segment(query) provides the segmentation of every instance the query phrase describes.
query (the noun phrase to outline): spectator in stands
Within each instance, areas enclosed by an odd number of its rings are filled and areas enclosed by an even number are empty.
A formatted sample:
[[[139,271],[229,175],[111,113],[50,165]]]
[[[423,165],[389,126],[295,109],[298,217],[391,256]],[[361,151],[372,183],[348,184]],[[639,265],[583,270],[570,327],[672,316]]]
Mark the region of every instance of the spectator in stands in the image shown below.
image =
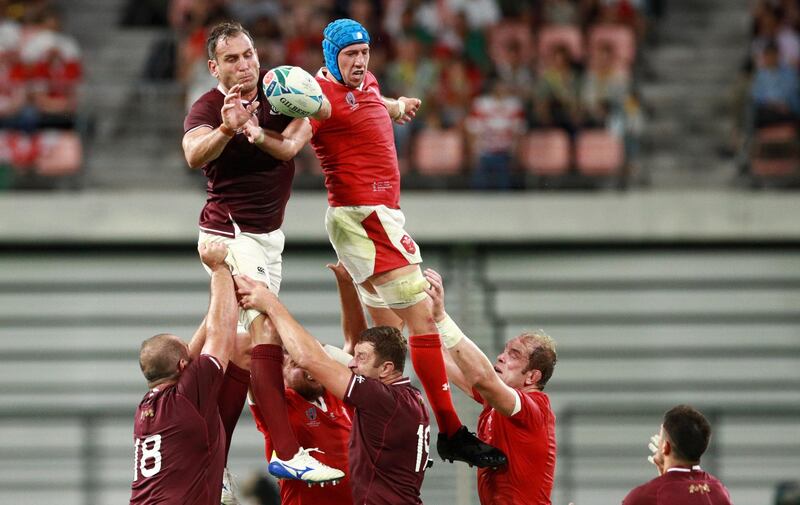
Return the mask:
[[[19,56],[20,27],[17,23],[9,20],[0,23],[0,130],[5,128],[32,131],[36,125],[35,112],[28,106],[27,93],[28,82],[26,78],[26,69]]]
[[[535,94],[532,122],[532,127],[556,127],[565,129],[570,135],[574,136],[581,121],[581,115],[579,95],[579,76],[574,68],[569,50],[566,46],[558,45],[554,49],[548,64],[538,79]]]
[[[490,93],[477,97],[473,102],[471,113],[467,121],[467,131],[469,135],[470,143],[477,164],[472,177],[472,188],[477,189],[510,189],[512,185],[512,173],[514,154],[520,137],[524,131],[524,111],[522,102],[519,98],[510,94],[508,84],[500,79],[494,79],[490,86]]]
[[[764,66],[765,52],[768,45],[772,44],[776,45],[781,64],[797,70],[800,59],[800,37],[793,27],[781,21],[782,10],[768,5],[763,5],[756,17],[756,33],[751,46],[751,53],[758,66]]]
[[[800,112],[800,99],[797,72],[790,68],[780,63],[777,44],[771,43],[765,47],[763,54],[763,65],[756,70],[751,93],[755,107],[755,123],[758,127],[783,122],[795,122]]]
[[[530,60],[526,61],[525,54],[522,49],[518,40],[513,39],[508,42],[505,60],[496,62],[496,72],[498,77],[508,84],[510,93],[516,96],[526,104],[530,101],[536,83]]]
[[[599,45],[583,80],[581,91],[582,108],[584,112],[586,125],[592,127],[604,127],[607,123],[609,114],[615,111],[620,113],[624,108],[624,103],[629,91],[630,81],[627,75],[618,64],[613,45],[605,41]]]
[[[458,327],[445,311],[442,276],[428,268],[425,273],[430,285],[426,291],[433,301],[433,316],[442,337],[442,343],[446,348],[448,379],[466,394],[484,406],[478,421],[478,437],[508,452],[508,466],[501,469],[482,468],[478,470],[478,491],[481,504],[521,504],[550,505],[556,459],[555,419],[548,396],[543,390],[553,373],[557,359],[555,344],[552,338],[542,333],[524,333],[508,342],[493,365],[486,356]]]
[[[730,493],[721,482],[712,475],[702,470],[700,461],[708,446],[711,436],[711,427],[706,418],[699,411],[688,405],[679,405],[672,408],[665,413],[659,434],[652,437],[650,447],[653,454],[649,459],[657,468],[659,476],[631,491],[623,501],[623,505],[731,505]]]

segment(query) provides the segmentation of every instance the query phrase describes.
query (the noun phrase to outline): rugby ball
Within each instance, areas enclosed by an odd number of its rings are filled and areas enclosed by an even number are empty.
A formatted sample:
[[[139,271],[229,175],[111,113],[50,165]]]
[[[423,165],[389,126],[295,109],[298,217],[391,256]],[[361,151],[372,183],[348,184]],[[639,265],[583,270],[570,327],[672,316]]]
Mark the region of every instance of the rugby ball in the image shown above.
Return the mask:
[[[262,81],[263,90],[273,110],[290,117],[307,117],[316,113],[321,107],[323,96],[319,83],[307,72],[300,67],[284,65],[276,67],[267,72]]]

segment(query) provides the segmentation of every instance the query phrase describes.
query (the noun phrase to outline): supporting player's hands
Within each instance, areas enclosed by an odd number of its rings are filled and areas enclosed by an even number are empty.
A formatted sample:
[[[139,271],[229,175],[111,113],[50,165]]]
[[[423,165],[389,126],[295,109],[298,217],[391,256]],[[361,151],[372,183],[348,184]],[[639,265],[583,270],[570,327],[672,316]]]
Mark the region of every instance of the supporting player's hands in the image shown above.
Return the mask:
[[[650,442],[648,443],[648,447],[651,453],[647,459],[651,464],[655,465],[660,475],[664,473],[664,465],[663,454],[660,449],[661,443],[661,437],[658,433],[650,437]]]
[[[353,282],[353,280],[351,276],[342,263],[340,261],[335,264],[332,263],[326,264],[326,268],[330,269],[334,274],[338,283],[341,284],[349,284]]]
[[[228,268],[225,262],[228,252],[227,246],[219,242],[206,242],[198,244],[198,250],[202,262],[212,271],[221,268]]]
[[[239,275],[234,278],[237,288],[237,293],[240,305],[245,309],[254,309],[265,314],[271,305],[278,303],[278,298],[275,294],[268,290],[265,284],[258,282],[251,278],[245,275]]]
[[[415,117],[417,112],[421,105],[421,100],[417,98],[409,97],[402,97],[402,96],[397,99],[398,102],[402,102],[404,105],[404,113],[394,121],[398,124],[402,125],[407,123],[411,121]]]
[[[433,269],[428,268],[424,270],[424,274],[429,283],[429,286],[425,288],[425,292],[428,294],[432,301],[432,314],[434,321],[439,322],[443,320],[446,316],[444,298],[444,289],[442,276]]]
[[[242,84],[236,84],[230,88],[225,96],[221,112],[223,124],[228,128],[235,131],[241,130],[251,118],[260,104],[256,99],[245,107],[242,101],[241,92],[242,88]]]

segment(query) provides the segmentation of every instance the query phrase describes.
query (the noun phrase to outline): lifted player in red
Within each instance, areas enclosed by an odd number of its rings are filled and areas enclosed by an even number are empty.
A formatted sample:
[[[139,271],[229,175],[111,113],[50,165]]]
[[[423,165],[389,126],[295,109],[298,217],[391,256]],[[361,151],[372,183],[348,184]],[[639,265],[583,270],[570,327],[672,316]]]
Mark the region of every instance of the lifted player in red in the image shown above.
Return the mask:
[[[339,259],[356,283],[375,325],[405,326],[408,330],[411,359],[429,400],[439,428],[438,451],[442,459],[463,461],[481,467],[492,467],[504,464],[507,458],[498,450],[482,442],[462,424],[453,406],[442,355],[440,339],[431,315],[430,303],[423,289],[427,284],[420,270],[421,256],[418,246],[404,229],[405,219],[399,205],[400,176],[393,132],[392,121],[402,124],[413,119],[421,103],[419,99],[402,97],[396,100],[383,97],[374,75],[369,72],[370,38],[363,26],[350,19],[339,19],[329,24],[324,31],[323,50],[326,66],[319,71],[316,78],[331,105],[330,115],[322,114],[311,120],[313,135],[311,142],[324,172],[329,204],[326,216],[326,230]]]

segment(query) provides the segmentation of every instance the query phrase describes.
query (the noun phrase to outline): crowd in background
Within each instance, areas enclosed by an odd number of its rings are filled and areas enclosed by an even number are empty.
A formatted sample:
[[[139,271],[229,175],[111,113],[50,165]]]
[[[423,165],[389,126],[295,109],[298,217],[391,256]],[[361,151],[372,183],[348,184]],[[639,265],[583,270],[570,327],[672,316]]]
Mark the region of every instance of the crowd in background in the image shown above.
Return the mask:
[[[798,134],[800,123],[800,2],[796,0],[757,0],[752,7],[752,34],[747,53],[738,78],[734,80],[733,96],[734,126],[729,153],[740,153],[742,174],[750,176],[757,185],[764,178],[781,180],[794,178],[800,169],[800,144]]]
[[[75,131],[78,108],[78,92],[83,74],[80,49],[75,39],[61,30],[61,13],[47,0],[12,1],[0,0],[0,188],[7,186],[12,179],[23,179],[27,176],[60,174],[81,168],[81,150],[79,138]]]
[[[637,88],[637,57],[661,3],[654,0],[312,0],[301,1],[211,0],[171,0],[166,11],[159,11],[152,3],[132,2],[125,17],[128,24],[169,24],[177,37],[154,48],[146,73],[152,78],[174,78],[185,87],[187,105],[215,84],[207,69],[205,44],[208,28],[221,20],[234,19],[243,23],[254,37],[262,68],[286,64],[300,66],[312,73],[323,65],[321,46],[322,32],[328,21],[341,16],[356,19],[368,29],[372,39],[370,69],[378,78],[385,96],[414,96],[423,99],[422,111],[412,125],[395,129],[402,172],[414,172],[414,140],[422,130],[452,130],[462,137],[465,154],[464,175],[474,188],[510,188],[518,185],[514,176],[519,163],[521,141],[530,131],[557,129],[566,133],[571,143],[583,129],[605,129],[624,144],[627,163],[634,163],[644,118]]]

